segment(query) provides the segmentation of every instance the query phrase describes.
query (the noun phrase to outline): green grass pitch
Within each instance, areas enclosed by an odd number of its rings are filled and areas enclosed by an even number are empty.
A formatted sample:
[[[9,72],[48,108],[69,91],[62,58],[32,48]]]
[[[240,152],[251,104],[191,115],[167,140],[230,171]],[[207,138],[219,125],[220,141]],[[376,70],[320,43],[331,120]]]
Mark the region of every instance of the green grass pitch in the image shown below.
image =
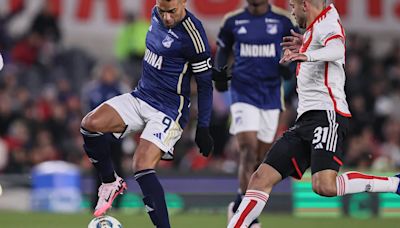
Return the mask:
[[[342,218],[338,219],[330,218],[297,218],[287,215],[262,214],[261,221],[265,228],[330,228],[355,228],[359,227],[366,228],[393,228],[400,227],[400,219],[380,219],[376,218],[370,219],[360,219]],[[9,228],[86,228],[92,217],[88,212],[83,212],[79,214],[59,214],[37,213],[20,213],[16,212],[0,211],[0,227]],[[171,224],[173,228],[213,228],[226,227],[226,218],[224,213],[180,213],[171,216]],[[124,228],[150,228],[154,227],[150,222],[146,214],[111,213],[111,215],[117,218],[122,224]]]

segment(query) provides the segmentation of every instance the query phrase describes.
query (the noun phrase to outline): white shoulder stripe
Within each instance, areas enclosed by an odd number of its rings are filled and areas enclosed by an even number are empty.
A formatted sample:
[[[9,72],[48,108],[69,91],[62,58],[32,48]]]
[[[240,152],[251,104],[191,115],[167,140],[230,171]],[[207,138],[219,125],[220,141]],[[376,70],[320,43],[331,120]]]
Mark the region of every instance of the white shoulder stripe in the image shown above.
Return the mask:
[[[200,41],[200,42],[203,52],[205,52],[205,45],[200,34],[198,30],[195,26],[190,17],[189,16],[188,21],[191,23],[189,23],[191,26],[193,30],[197,35]]]
[[[189,34],[195,47],[197,55],[198,54],[204,52],[205,52],[205,46],[200,34],[194,25],[190,18],[189,18],[182,22],[185,28]]]
[[[197,41],[194,37],[192,33],[186,24],[186,21],[182,21],[184,22],[182,23],[185,28],[186,29],[188,33],[191,38],[196,50],[196,53],[200,53],[199,50]]]

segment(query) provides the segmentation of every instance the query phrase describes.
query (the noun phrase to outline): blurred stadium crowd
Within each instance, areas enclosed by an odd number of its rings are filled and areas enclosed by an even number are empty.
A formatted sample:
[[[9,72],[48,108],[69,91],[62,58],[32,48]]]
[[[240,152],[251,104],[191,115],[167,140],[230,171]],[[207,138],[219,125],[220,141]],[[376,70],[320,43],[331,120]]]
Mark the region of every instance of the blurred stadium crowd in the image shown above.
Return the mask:
[[[45,7],[37,16],[23,36],[12,37],[5,28],[10,19],[15,15],[3,15],[0,19],[0,50],[5,62],[5,68],[0,73],[0,173],[26,173],[35,165],[41,162],[51,160],[64,160],[78,165],[84,170],[89,171],[91,166],[82,148],[83,143],[79,130],[81,118],[104,100],[134,88],[140,76],[141,56],[145,52],[141,49],[121,54],[121,50],[130,50],[126,45],[127,33],[135,33],[133,28],[140,23],[139,29],[147,26],[129,14],[126,19],[125,30],[116,41],[116,53],[110,55],[110,60],[114,55],[116,60],[100,61],[98,57],[90,55],[88,51],[80,48],[64,48],[63,43],[63,32],[60,28],[58,19]],[[368,37],[363,37],[350,33],[347,38],[347,88],[348,99],[353,116],[349,135],[347,139],[345,166],[360,169],[392,170],[400,168],[400,44],[394,39],[390,51],[378,57],[373,54],[371,46],[374,42]],[[229,122],[229,93],[214,93],[213,116],[211,130],[215,140],[215,152],[211,158],[205,159],[197,152],[197,148],[193,141],[196,122],[195,98],[192,105],[191,124],[188,125],[181,139],[175,147],[175,160],[171,162],[161,162],[161,169],[192,171],[205,170],[226,173],[236,173],[238,153],[235,140],[228,134]],[[295,78],[284,83],[286,106],[286,111],[282,113],[278,136],[292,124],[296,117],[296,106],[297,100]],[[138,135],[134,135],[123,141],[120,154],[123,168],[129,173],[132,155]]]

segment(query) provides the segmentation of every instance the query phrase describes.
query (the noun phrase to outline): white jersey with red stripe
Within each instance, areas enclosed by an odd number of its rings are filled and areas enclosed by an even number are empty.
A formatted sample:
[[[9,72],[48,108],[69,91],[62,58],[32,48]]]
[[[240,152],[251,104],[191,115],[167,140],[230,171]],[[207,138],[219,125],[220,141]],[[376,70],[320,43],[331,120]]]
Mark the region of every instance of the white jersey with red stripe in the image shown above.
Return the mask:
[[[339,60],[326,62],[322,61],[302,62],[298,64],[297,73],[297,89],[299,100],[297,112],[299,117],[304,113],[311,110],[333,110],[342,115],[349,117],[351,116],[346,99],[346,95],[344,90],[345,82],[345,74],[344,70],[345,58],[345,52]],[[339,15],[333,4],[324,9],[321,13],[307,29],[304,35],[303,44],[300,49],[300,53],[305,53],[323,48],[327,45],[328,42],[335,39],[339,39],[345,42],[345,33],[341,23]]]

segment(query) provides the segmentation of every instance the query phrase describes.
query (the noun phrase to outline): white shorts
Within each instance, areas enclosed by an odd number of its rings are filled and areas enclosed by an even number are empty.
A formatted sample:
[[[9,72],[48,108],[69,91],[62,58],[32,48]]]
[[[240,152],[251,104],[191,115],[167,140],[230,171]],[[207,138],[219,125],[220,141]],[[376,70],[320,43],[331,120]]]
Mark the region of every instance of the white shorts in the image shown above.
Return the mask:
[[[162,158],[166,160],[173,159],[173,151],[175,143],[180,139],[183,130],[181,128],[173,119],[149,105],[145,102],[133,96],[129,92],[110,99],[105,102],[116,110],[126,124],[126,130],[122,133],[114,133],[115,136],[121,138],[126,136],[127,134],[143,130],[140,137],[153,143],[161,149],[165,153]]]
[[[277,130],[279,119],[280,109],[274,109],[268,110],[260,109],[252,105],[245,103],[235,103],[230,107],[232,118],[230,129],[230,133],[235,135],[242,132],[256,131],[258,139],[266,143],[272,143],[274,139]]]

